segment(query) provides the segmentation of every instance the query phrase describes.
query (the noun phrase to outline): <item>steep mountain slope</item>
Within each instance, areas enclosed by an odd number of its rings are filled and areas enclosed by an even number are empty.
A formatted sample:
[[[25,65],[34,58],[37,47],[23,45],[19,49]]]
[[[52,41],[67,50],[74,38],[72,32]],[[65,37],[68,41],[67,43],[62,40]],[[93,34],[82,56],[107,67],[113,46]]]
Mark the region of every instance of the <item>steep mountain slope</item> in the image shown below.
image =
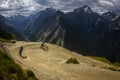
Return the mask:
[[[65,14],[59,11],[58,10],[55,14],[49,17],[48,18],[43,24],[41,30],[40,34],[38,34],[40,35],[36,37],[39,37],[40,36],[39,40],[40,40],[52,43],[56,44],[57,43],[59,45],[64,46],[62,42],[63,42],[64,38],[65,33],[64,35],[65,31],[66,33],[66,29],[67,27],[65,26],[70,26],[65,23],[67,22],[65,22],[63,17],[65,17]]]
[[[120,20],[120,17],[115,14],[112,12],[108,12],[104,14],[104,17],[110,20],[111,23],[109,24],[110,28],[108,32],[105,34],[101,41],[99,41],[100,43],[101,46],[102,44],[101,52],[103,49],[102,55],[106,56],[106,58],[107,58],[113,62],[117,61],[120,62],[119,56],[120,56],[119,52],[120,54],[119,48],[120,50],[120,41],[119,43],[120,37],[120,22],[119,24]]]
[[[47,17],[55,13],[57,11],[55,9],[51,8],[46,8],[45,10],[41,11],[35,15],[34,14],[34,19],[30,22],[28,23],[24,29],[23,33],[28,36],[31,40],[36,40],[36,36],[39,32],[39,31],[41,28],[41,26]]]
[[[112,27],[113,25],[112,29],[114,30],[118,30],[119,32],[120,28],[120,16],[117,17],[117,18],[113,20],[113,24]]]
[[[108,29],[109,31],[109,27],[108,24],[110,23],[109,20],[107,20],[103,18],[98,14],[93,12],[88,6],[84,6],[84,7],[76,9],[72,12],[67,14],[68,19],[65,21],[69,21],[68,22],[75,30],[75,31],[79,33],[79,35],[81,35],[80,39],[83,39],[83,42],[79,41],[81,40],[77,41],[81,43],[78,43],[78,45],[82,46],[78,48],[80,48],[83,50],[87,51],[85,52],[90,51],[94,52],[92,53],[97,52],[93,50],[97,50],[98,40],[100,40],[107,31]],[[82,49],[82,47],[83,47],[85,48]]]
[[[16,35],[16,38],[19,39],[23,40],[24,38],[20,32],[11,24],[9,20],[8,20],[4,17],[0,15],[0,28],[4,30],[9,33]]]
[[[116,19],[117,17],[117,15],[113,12],[109,11],[101,15],[103,16],[103,17],[107,19],[112,21]]]
[[[32,70],[35,74],[39,80],[119,80],[120,78],[120,72],[112,71],[103,68],[107,68],[111,67],[110,65],[103,63],[87,57],[83,56],[80,55],[74,52],[72,52],[61,47],[55,46],[57,45],[45,44],[48,46],[49,50],[47,52],[40,48],[40,43],[38,42],[17,42],[17,43],[10,45],[6,45],[6,48],[10,51],[9,55],[14,59],[16,63],[20,64],[23,68]],[[22,45],[24,46],[23,55],[28,57],[25,59],[21,58],[18,53],[18,48]],[[66,61],[72,57],[73,57],[77,59],[79,63],[80,64],[66,64]]]
[[[5,31],[4,29],[0,28],[0,39],[3,39],[9,40],[14,39],[14,36],[11,34]],[[1,41],[2,40],[0,40],[0,41]]]
[[[37,77],[33,76],[31,76],[30,73],[30,71],[26,70],[28,71],[24,71],[21,67],[21,66],[15,63],[14,60],[11,59],[10,56],[6,55],[8,54],[1,51],[1,42],[0,45],[0,60],[1,58],[0,65],[0,80],[14,80],[12,79],[17,80],[39,80],[35,78]]]
[[[74,10],[74,12],[69,13],[65,14],[59,11],[58,11],[53,15],[51,16],[47,19],[46,20],[42,26],[41,31],[38,37],[38,40],[48,42],[55,44],[58,44],[68,49],[73,50],[79,52],[91,52],[93,56],[94,55],[98,55],[94,52],[98,51],[99,45],[98,41],[101,40],[102,36],[103,38],[104,36],[109,29],[109,27],[108,25],[110,21],[101,17],[99,14],[92,12],[92,11],[88,6],[84,6],[84,7]],[[93,54],[94,53],[96,54]]]

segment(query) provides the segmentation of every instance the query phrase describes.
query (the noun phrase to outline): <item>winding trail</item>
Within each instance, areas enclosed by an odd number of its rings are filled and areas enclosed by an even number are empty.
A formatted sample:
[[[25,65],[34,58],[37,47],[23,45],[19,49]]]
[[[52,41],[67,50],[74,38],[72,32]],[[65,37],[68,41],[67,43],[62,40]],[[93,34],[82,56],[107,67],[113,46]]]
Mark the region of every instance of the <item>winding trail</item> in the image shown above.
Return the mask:
[[[83,56],[65,49],[60,47],[58,47],[55,45],[49,44],[45,44],[48,46],[49,50],[47,52],[41,49],[40,48],[40,43],[38,42],[17,42],[17,43],[10,45],[12,46],[7,46],[10,52],[11,53],[9,53],[14,60],[14,61],[20,65],[25,69],[29,69],[33,71],[38,79],[41,80],[120,80],[120,72],[108,70],[106,69],[101,68],[103,67],[108,67],[111,65],[106,64],[90,58]],[[76,57],[80,64],[66,64],[65,62],[72,57]],[[23,55],[28,57],[25,59],[21,58],[18,53],[18,48],[22,45],[24,46]]]

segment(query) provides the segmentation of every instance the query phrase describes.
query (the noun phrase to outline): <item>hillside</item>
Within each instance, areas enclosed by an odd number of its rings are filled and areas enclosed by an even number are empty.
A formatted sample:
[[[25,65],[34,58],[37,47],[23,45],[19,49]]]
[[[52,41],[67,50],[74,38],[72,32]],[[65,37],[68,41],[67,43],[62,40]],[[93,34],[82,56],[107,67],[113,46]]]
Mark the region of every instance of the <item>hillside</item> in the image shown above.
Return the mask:
[[[29,69],[33,71],[39,80],[119,80],[120,78],[120,72],[108,70],[109,69],[103,69],[106,68],[113,67],[109,65],[98,61],[84,56],[78,54],[74,52],[72,52],[61,47],[59,47],[55,45],[49,44],[45,44],[47,45],[49,49],[48,51],[44,51],[44,50],[40,48],[40,43],[38,42],[18,42],[14,44],[6,44],[6,46],[5,46],[9,51],[9,55],[13,58],[15,62],[19,64],[25,69]],[[24,59],[20,57],[18,53],[18,49],[22,44],[24,47],[23,56],[27,56],[28,57]],[[66,64],[66,62],[70,57],[76,58],[79,63],[80,64]]]
[[[35,40],[37,39],[37,37],[36,35],[38,35],[40,28],[41,30],[42,25],[44,22],[48,17],[56,12],[56,10],[51,8],[46,8],[46,9],[39,12],[33,16],[30,22],[28,20],[28,24],[24,27],[22,32],[28,37],[30,38],[28,39]]]
[[[0,41],[4,41],[5,39],[8,40],[14,39],[16,37],[14,35],[7,32],[1,28],[0,29]]]
[[[1,51],[2,49],[3,51],[2,46],[2,44],[0,43],[0,60],[1,58],[0,63],[0,80],[37,80],[32,71],[28,70],[23,70],[20,65],[16,64],[10,57],[11,56],[8,56],[6,52]]]
[[[3,16],[0,15],[0,29],[1,29],[8,33],[13,34],[15,35],[13,36],[17,38],[15,39],[24,40],[24,38],[21,32],[16,28],[15,29],[15,25],[14,27],[13,25],[8,19]],[[4,34],[3,32],[2,34]],[[7,37],[7,34],[6,35]]]

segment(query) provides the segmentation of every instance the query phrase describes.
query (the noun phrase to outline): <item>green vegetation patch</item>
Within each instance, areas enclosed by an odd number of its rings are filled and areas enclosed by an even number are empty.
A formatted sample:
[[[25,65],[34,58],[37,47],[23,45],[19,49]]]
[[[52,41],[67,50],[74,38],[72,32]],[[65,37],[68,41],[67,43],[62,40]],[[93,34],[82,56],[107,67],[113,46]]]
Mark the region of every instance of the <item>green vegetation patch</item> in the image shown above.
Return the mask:
[[[103,57],[90,56],[87,57],[89,57],[97,60],[111,65],[112,63],[107,59]]]
[[[34,75],[33,77],[33,73],[31,70],[32,75],[29,75],[28,77],[28,72],[25,71],[17,64],[9,57],[8,56],[8,55],[0,51],[0,60],[1,58],[0,63],[0,80],[37,80],[37,79]]]
[[[14,38],[14,35],[10,33],[9,33],[4,30],[0,28],[0,38],[4,38],[5,39],[10,40]]]
[[[15,44],[17,42],[14,40],[12,40],[9,42]]]
[[[101,68],[107,69],[113,71],[120,71],[120,70],[114,67],[103,67]]]
[[[79,64],[79,63],[76,58],[71,58],[66,61],[67,64],[71,63],[75,64]]]
[[[112,64],[115,66],[116,67],[120,67],[120,62],[116,62]]]
[[[114,67],[102,67],[102,68],[114,71],[120,71],[120,63],[119,62],[111,63],[110,61],[103,57],[99,57],[91,56],[87,56],[89,57],[97,60],[108,64]]]
[[[35,76],[33,72],[31,70],[27,70],[27,75],[30,77],[34,77]]]
[[[0,42],[8,42],[9,40],[1,38],[0,37]]]

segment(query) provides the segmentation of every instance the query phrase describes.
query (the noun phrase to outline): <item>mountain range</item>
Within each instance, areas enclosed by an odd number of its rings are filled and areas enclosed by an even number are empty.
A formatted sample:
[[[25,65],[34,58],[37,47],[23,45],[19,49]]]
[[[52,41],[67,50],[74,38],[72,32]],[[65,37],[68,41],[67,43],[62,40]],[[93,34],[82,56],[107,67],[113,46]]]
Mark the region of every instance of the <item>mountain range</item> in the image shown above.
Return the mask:
[[[56,44],[63,47],[68,49],[79,53],[85,55],[100,56],[104,57],[108,59],[112,62],[120,62],[120,20],[120,16],[119,16],[114,13],[110,11],[107,12],[101,15],[97,13],[92,11],[92,10],[89,6],[85,5],[85,6],[78,8],[71,12],[65,13],[58,10],[56,10],[52,8],[48,8],[42,11],[41,11],[34,15],[30,16],[26,18],[22,16],[17,18],[15,17],[6,18],[9,20],[5,22],[8,22],[13,23],[14,26],[18,26],[11,30],[9,29],[10,32],[16,28],[18,29],[14,31],[16,31],[19,30],[32,41],[41,41],[49,43]],[[7,23],[6,23],[4,24],[9,24]],[[0,19],[2,21],[1,19],[0,17]]]

